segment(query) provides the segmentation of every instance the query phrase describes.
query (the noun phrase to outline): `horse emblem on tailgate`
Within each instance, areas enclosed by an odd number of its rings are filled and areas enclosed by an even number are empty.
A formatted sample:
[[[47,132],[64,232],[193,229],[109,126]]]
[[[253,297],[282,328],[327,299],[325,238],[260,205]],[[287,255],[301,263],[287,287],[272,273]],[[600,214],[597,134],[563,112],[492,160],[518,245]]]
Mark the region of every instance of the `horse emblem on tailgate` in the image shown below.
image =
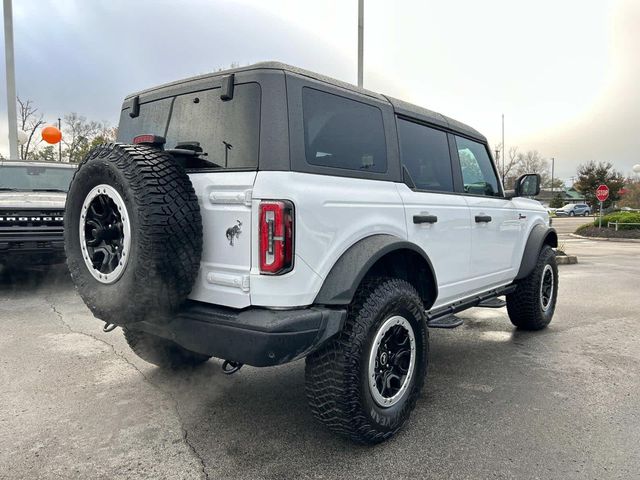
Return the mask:
[[[229,242],[230,246],[234,246],[234,239],[238,237],[242,232],[241,228],[242,224],[242,222],[238,220],[236,220],[237,224],[233,226],[228,228],[226,231],[226,237]]]

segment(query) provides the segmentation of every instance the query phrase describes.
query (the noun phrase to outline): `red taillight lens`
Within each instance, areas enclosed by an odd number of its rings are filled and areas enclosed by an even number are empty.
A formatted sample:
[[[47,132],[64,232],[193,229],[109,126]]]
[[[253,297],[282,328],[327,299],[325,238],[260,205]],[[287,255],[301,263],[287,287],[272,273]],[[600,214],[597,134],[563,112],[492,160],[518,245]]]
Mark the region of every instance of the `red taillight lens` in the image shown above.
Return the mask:
[[[133,143],[136,144],[159,145],[157,146],[164,145],[165,141],[164,137],[150,134],[143,134],[137,136],[133,138]]]
[[[293,204],[288,201],[263,201],[260,205],[259,232],[259,260],[261,273],[270,274],[282,274],[288,272],[293,268],[294,229],[294,217]]]

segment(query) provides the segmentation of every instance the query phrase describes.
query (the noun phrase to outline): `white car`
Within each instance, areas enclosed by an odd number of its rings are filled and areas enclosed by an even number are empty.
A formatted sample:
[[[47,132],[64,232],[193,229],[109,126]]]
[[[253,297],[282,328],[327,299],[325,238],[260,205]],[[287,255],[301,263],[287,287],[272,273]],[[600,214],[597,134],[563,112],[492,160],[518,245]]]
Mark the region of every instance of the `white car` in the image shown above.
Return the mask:
[[[264,63],[156,87],[124,99],[116,144],[98,146],[82,162],[70,188],[65,215],[68,264],[78,291],[95,316],[109,324],[122,326],[129,345],[140,357],[164,368],[201,363],[214,356],[226,360],[222,367],[231,373],[244,364],[262,367],[281,364],[306,357],[307,396],[314,415],[333,430],[358,442],[373,443],[388,439],[404,425],[423,387],[428,359],[428,327],[456,326],[449,315],[505,295],[509,318],[519,328],[538,331],[552,320],[557,298],[556,234],[541,203],[525,198],[539,193],[539,175],[524,175],[512,191],[503,192],[486,138],[471,127],[431,111],[284,64]]]
[[[17,269],[33,265],[48,265],[64,263],[63,224],[63,215],[66,193],[75,170],[76,165],[54,162],[8,161],[3,159],[0,163],[0,265]]]

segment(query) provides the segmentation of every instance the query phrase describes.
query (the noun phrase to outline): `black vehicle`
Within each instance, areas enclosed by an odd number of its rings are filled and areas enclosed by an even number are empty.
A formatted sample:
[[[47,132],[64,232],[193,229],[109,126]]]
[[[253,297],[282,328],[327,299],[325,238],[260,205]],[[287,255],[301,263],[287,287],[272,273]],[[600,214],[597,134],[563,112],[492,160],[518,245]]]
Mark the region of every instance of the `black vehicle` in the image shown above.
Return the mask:
[[[0,265],[11,267],[27,265],[48,265],[64,263],[63,218],[66,195],[76,167],[70,164],[44,162],[0,161]]]

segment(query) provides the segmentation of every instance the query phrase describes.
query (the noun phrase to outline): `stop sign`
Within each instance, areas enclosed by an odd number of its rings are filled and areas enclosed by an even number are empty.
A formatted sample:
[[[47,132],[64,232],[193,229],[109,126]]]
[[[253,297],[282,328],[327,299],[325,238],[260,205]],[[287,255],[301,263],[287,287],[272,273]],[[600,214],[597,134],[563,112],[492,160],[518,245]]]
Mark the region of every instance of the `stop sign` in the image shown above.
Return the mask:
[[[602,202],[606,201],[609,195],[609,188],[605,185],[604,184],[597,187],[596,192],[596,196],[599,201]]]

